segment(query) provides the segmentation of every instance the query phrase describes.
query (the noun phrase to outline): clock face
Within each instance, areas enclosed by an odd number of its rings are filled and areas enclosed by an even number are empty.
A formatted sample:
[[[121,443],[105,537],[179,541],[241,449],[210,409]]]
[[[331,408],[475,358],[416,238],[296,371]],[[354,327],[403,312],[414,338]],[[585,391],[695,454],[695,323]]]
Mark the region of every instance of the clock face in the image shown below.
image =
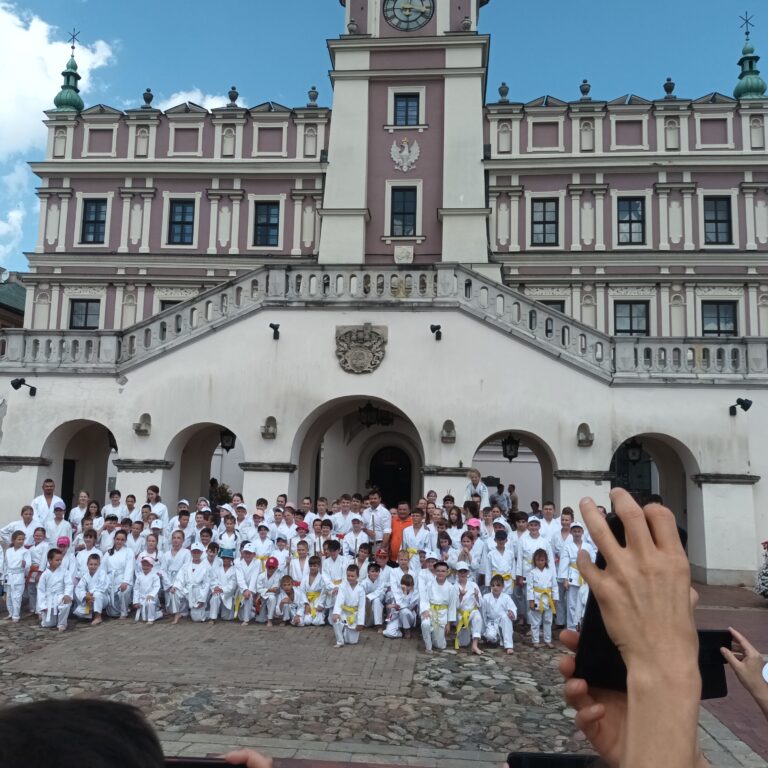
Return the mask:
[[[430,21],[434,14],[434,0],[384,0],[383,14],[386,20],[391,26],[399,30],[408,32],[420,29]]]

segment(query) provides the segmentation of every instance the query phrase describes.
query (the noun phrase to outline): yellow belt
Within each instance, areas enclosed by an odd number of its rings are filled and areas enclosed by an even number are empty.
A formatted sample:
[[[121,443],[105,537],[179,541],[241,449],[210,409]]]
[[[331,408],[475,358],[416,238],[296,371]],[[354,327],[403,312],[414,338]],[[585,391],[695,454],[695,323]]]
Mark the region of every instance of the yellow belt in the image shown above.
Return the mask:
[[[574,566],[570,566],[570,569],[575,572],[579,574],[579,578],[578,582],[579,586],[582,586],[584,582],[581,574],[579,570],[579,569]]]
[[[556,610],[552,597],[552,590],[548,588],[543,588],[533,587],[533,592],[540,595],[539,608],[540,613],[544,613],[545,607],[544,597],[548,602],[551,610],[554,614]]]
[[[406,551],[412,556],[418,555],[419,550],[416,548],[407,548]]]
[[[342,611],[347,616],[345,617],[347,626],[354,628],[357,624],[357,606],[341,605]]]
[[[313,592],[307,592],[307,598],[309,602],[310,606],[311,615],[313,619],[316,617],[317,613],[315,606],[315,603],[321,595],[321,591],[315,591]]]
[[[342,582],[341,578],[337,580],[333,580],[332,583],[336,586],[340,585]]]
[[[455,649],[459,651],[459,635],[462,630],[470,628],[470,618],[474,609],[470,609],[468,610],[460,610],[460,617],[456,628]]]
[[[234,605],[234,613],[236,619],[239,614],[239,611],[242,600],[242,596],[238,593],[235,598]]]
[[[262,562],[265,562],[269,557],[269,555],[260,555],[262,556],[256,555],[256,559],[257,559]]]
[[[505,582],[510,580],[512,579],[512,575],[508,573],[504,574],[497,572],[494,571],[492,575],[495,576],[501,576]]]
[[[439,613],[442,609],[447,611],[449,606],[446,604],[438,604],[430,603],[431,614],[432,620],[438,623]]]

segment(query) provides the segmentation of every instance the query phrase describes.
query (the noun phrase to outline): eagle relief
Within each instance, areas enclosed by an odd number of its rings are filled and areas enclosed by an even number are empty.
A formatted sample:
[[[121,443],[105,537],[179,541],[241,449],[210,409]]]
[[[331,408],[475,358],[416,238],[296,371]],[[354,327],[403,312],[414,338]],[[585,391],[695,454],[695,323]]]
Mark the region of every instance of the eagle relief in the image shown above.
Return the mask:
[[[385,355],[385,349],[387,342],[387,326],[374,326],[367,323],[361,326],[336,326],[336,354],[342,369],[348,373],[359,374],[371,373],[379,367]]]
[[[396,168],[404,172],[408,172],[414,167],[420,156],[420,147],[418,141],[414,141],[412,145],[406,137],[399,144],[394,140],[390,152],[391,156]]]

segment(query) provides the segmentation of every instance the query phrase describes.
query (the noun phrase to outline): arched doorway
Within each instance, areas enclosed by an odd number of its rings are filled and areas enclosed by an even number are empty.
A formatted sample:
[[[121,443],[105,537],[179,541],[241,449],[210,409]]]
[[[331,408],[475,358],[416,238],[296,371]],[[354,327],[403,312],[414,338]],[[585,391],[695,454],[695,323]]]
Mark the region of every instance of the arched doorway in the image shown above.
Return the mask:
[[[370,462],[369,475],[370,486],[378,487],[382,495],[383,503],[390,508],[397,505],[401,501],[411,501],[412,487],[412,467],[410,458],[403,449],[393,446],[389,446],[376,451]]]
[[[41,467],[38,473],[38,487],[47,476],[56,481],[57,493],[65,502],[68,509],[74,506],[79,490],[85,490],[97,501],[104,503],[110,486],[114,487],[114,478],[116,474],[111,462],[118,457],[118,448],[113,434],[108,428],[97,422],[86,420],[74,420],[59,426],[47,437],[41,455],[51,459],[50,466]]]

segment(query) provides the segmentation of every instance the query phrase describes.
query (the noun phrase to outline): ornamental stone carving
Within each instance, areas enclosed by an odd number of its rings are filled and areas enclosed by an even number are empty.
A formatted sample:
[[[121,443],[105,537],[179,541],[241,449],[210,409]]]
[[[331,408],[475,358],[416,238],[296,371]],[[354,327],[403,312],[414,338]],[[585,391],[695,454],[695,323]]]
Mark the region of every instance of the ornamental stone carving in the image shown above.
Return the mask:
[[[526,287],[525,293],[529,296],[534,297],[551,297],[556,296],[558,297],[569,296],[571,292],[571,288],[559,287]]]
[[[739,286],[699,286],[695,289],[698,295],[727,296],[741,296],[743,293],[743,289]]]
[[[610,287],[608,293],[612,296],[626,296],[630,297],[639,296],[655,296],[657,292],[656,286],[637,286],[633,287],[629,286]]]
[[[375,326],[367,323],[361,326],[336,326],[336,355],[343,370],[353,374],[362,374],[371,373],[377,369],[384,358],[387,341],[387,326]]]

